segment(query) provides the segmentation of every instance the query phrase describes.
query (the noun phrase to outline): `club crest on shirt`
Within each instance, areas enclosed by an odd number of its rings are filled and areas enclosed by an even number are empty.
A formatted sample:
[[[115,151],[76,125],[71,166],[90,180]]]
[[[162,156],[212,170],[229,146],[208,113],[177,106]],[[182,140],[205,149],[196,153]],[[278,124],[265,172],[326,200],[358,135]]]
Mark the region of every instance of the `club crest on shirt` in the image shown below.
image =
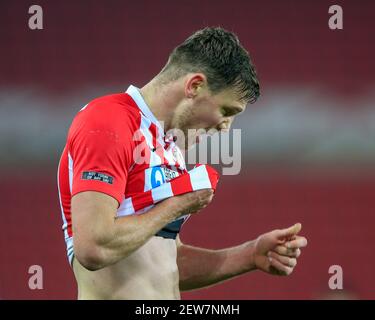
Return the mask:
[[[175,145],[172,148],[172,154],[175,162],[177,162],[183,170],[185,167],[185,161],[181,152],[179,148]]]

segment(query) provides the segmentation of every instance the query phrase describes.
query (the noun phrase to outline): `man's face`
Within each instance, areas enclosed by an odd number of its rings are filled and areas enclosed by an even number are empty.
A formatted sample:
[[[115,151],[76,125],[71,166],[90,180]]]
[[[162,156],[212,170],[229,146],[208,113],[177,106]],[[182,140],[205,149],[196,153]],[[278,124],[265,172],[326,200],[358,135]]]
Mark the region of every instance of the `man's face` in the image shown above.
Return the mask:
[[[207,86],[203,86],[197,91],[197,95],[191,99],[186,99],[177,112],[174,120],[173,127],[181,130],[184,134],[185,144],[184,148],[188,148],[199,141],[199,137],[210,129],[212,134],[215,130],[220,131],[228,131],[233,121],[235,116],[244,111],[246,107],[246,103],[240,102],[234,89],[230,88],[223,90],[213,95]]]

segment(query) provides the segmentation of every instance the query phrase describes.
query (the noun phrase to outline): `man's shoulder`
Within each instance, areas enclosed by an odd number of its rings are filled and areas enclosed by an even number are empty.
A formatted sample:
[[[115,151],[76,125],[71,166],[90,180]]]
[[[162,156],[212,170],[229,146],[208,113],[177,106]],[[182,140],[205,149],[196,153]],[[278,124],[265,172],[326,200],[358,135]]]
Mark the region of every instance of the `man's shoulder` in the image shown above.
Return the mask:
[[[140,115],[139,112],[140,110],[128,94],[124,93],[114,93],[116,94],[111,94],[99,97],[94,99],[87,104],[82,110],[89,110],[93,113],[107,113],[109,117],[112,115],[116,116],[116,113],[126,114],[131,117],[136,117],[137,119]]]
[[[118,123],[123,123],[124,121],[132,123],[133,122],[138,123],[140,118],[140,110],[130,97],[125,93],[117,93],[96,98],[91,101],[80,110],[76,116],[76,120],[86,121],[101,122],[109,122],[113,124]]]
[[[139,128],[141,115],[138,107],[126,93],[116,93],[99,97],[91,101],[87,104],[78,112],[74,118],[69,131],[70,136],[74,135],[79,132],[90,130],[107,130],[130,133],[135,131]]]

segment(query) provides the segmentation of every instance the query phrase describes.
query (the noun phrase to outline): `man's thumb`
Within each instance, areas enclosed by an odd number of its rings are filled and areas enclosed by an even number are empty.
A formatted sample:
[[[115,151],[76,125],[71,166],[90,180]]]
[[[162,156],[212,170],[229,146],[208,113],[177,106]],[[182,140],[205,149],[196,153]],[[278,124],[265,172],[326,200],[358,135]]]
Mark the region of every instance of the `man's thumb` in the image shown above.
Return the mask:
[[[296,224],[288,228],[280,230],[280,232],[278,235],[279,240],[281,238],[283,238],[290,237],[298,234],[302,228],[302,227],[301,223],[296,223]]]

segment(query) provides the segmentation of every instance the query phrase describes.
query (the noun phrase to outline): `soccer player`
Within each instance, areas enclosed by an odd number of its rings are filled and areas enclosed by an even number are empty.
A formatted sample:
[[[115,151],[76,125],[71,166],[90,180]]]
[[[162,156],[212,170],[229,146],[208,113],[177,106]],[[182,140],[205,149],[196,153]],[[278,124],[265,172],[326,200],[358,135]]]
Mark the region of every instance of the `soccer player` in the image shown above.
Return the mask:
[[[253,270],[258,270],[277,275],[290,275],[295,267],[302,248],[307,244],[306,238],[298,235],[302,225],[298,224],[285,229],[274,230],[237,246],[218,250],[199,248],[181,242],[179,232],[186,219],[208,205],[212,199],[217,180],[215,172],[207,166],[199,166],[188,173],[175,136],[167,134],[172,129],[178,129],[188,135],[188,129],[207,129],[228,130],[235,116],[244,111],[247,104],[255,102],[259,95],[259,85],[254,67],[247,52],[240,43],[236,35],[221,28],[206,28],[195,33],[172,51],[166,65],[157,76],[140,89],[130,85],[126,92],[97,98],[86,105],[76,116],[69,130],[66,144],[59,163],[58,177],[59,193],[67,252],[78,286],[78,299],[179,299],[181,290],[190,290],[212,285]]]

